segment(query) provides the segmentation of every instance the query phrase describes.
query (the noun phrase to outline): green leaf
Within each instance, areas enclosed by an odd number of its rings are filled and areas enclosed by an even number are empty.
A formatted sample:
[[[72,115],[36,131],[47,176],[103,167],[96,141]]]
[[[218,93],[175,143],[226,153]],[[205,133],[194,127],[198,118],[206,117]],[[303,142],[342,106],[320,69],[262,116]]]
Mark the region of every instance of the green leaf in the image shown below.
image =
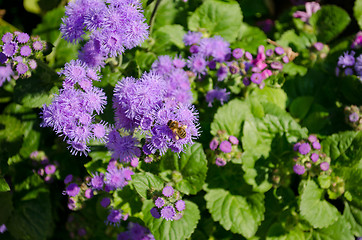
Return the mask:
[[[154,17],[154,23],[153,30],[155,30],[165,25],[170,25],[174,23],[176,18],[178,14],[178,10],[176,6],[176,3],[172,0],[162,0],[159,5],[155,16]],[[156,1],[155,1],[150,4],[150,6],[149,4],[145,10],[145,17],[149,20],[152,13],[154,9]]]
[[[17,119],[14,117],[7,115],[0,115],[0,139],[6,139],[6,141],[11,142],[12,142],[18,139],[23,135],[24,131],[22,123]]]
[[[135,56],[135,60],[138,66],[144,71],[145,71],[151,68],[152,64],[157,58],[155,54],[151,52],[145,52],[137,50]]]
[[[345,185],[345,191],[347,191],[351,194],[352,198],[351,204],[352,202],[352,204],[360,209],[362,209],[362,184],[361,186],[362,178],[362,169],[360,168],[353,168],[346,166],[347,167],[343,167],[335,168],[334,171],[335,171],[337,176],[341,177],[344,181]]]
[[[285,229],[281,223],[274,223],[269,229],[267,235],[266,240],[286,240],[290,239],[297,240],[304,240],[305,238],[303,230],[298,228],[294,228],[290,230]]]
[[[229,42],[233,42],[237,36],[242,23],[242,13],[239,5],[236,1],[228,2],[224,2],[216,0],[210,0],[204,2],[201,6],[197,8],[195,12],[188,18],[188,28],[192,31],[199,31],[205,29],[212,36],[219,35]]]
[[[351,232],[351,227],[349,223],[342,217],[341,216],[336,219],[338,220],[333,223],[333,224],[326,228],[318,229],[313,230],[313,238],[311,239],[330,240],[353,240],[355,239],[352,233]]]
[[[350,104],[360,105],[362,104],[362,100],[360,94],[362,91],[362,85],[360,80],[357,76],[353,75],[349,76],[347,76],[339,78],[339,84],[341,92],[348,102],[352,103]]]
[[[267,38],[265,34],[260,28],[251,26],[245,23],[243,23],[240,28],[238,36],[236,40],[232,45],[233,49],[237,48],[241,48],[253,54],[257,54],[257,50],[260,45],[265,45],[266,41],[266,37]]]
[[[7,227],[12,236],[13,236],[17,239],[24,239],[41,240],[46,239],[51,236],[53,229],[54,225],[52,216],[51,211],[51,206],[49,196],[48,194],[42,193],[36,199],[24,201],[19,202],[19,206],[15,206],[15,211],[8,220]]]
[[[201,190],[205,180],[207,171],[207,163],[206,156],[200,143],[194,143],[192,146],[187,148],[186,151],[181,153],[179,158],[177,154],[169,152],[162,159],[160,165],[160,169],[164,171],[167,170],[171,170],[176,173],[181,174],[180,179],[173,179],[176,183],[175,188],[183,193],[188,194],[195,194]]]
[[[206,206],[210,212],[214,220],[219,222],[226,230],[230,230],[234,233],[238,233],[242,235],[247,238],[254,236],[261,222],[264,218],[265,207],[264,204],[264,194],[259,193],[255,193],[250,195],[245,196],[239,195],[234,195],[227,191],[223,189],[211,189],[205,196]]]
[[[164,183],[162,179],[148,172],[143,172],[141,173],[137,173],[133,175],[132,176],[132,181],[131,181],[136,190],[139,195],[145,199],[148,199],[148,193],[150,189],[160,190],[164,187]]]
[[[355,0],[355,3],[353,8],[354,16],[357,21],[360,28],[361,30],[362,28],[362,0]]]
[[[309,20],[309,22],[316,32],[317,34],[318,41],[325,43],[329,42],[335,38],[347,27],[351,20],[348,13],[343,9],[335,5],[323,5],[320,10],[313,14]]]
[[[156,219],[151,215],[150,211],[154,204],[152,201],[145,201],[143,208],[144,219],[143,219],[146,225],[157,240],[181,240],[189,238],[195,229],[200,218],[200,212],[196,204],[185,199],[186,207],[182,219],[172,221],[168,221],[162,218]]]
[[[346,166],[351,166],[359,164],[359,163],[362,158],[362,148],[361,150],[362,142],[362,132],[346,131],[329,136],[325,139],[321,143],[324,154],[325,152],[331,159],[333,165]]]
[[[22,157],[26,158],[30,156],[30,154],[38,149],[40,140],[40,132],[32,130],[29,133],[24,136],[24,139],[22,147],[20,150],[20,153]]]
[[[343,214],[343,217],[350,223],[352,232],[355,236],[362,236],[362,210],[352,205],[350,206],[346,201]]]
[[[251,113],[247,103],[237,99],[234,99],[229,102],[218,109],[211,124],[211,134],[216,135],[218,130],[224,130],[230,135],[232,135],[238,138],[240,137],[241,126],[244,120],[251,116]]]
[[[252,97],[261,101],[262,102],[266,102],[273,103],[279,107],[279,108],[284,109],[286,108],[287,95],[286,94],[283,90],[278,88],[274,88],[268,87],[267,86],[262,89],[256,88],[254,90],[251,94],[251,98]]]
[[[312,180],[308,180],[305,186],[301,195],[300,208],[300,212],[303,217],[315,228],[323,228],[327,227],[337,221],[340,214],[336,208],[328,202],[326,200],[322,200],[324,195],[324,191],[318,187],[316,183]]]
[[[12,193],[8,191],[2,191],[1,189],[0,196],[0,225],[4,224],[10,216],[13,210]],[[1,184],[3,189],[4,189],[3,183],[0,183]],[[6,180],[2,180],[0,181],[4,181]]]
[[[284,47],[288,47],[288,46],[292,47],[295,51],[301,51],[308,47],[312,45],[311,39],[310,39],[305,35],[300,35],[296,34],[295,30],[287,30],[289,31],[285,31],[277,41],[277,43]]]
[[[293,100],[290,106],[290,112],[293,117],[300,119],[304,119],[304,118],[307,114],[314,100],[314,97],[308,96],[300,96],[302,97],[297,97],[297,98]]]
[[[6,181],[3,177],[0,177],[0,192],[3,192],[10,191],[10,188]]]
[[[293,62],[288,62],[290,63],[285,64],[283,68],[283,72],[291,76],[294,76],[298,74],[302,76],[303,76],[307,73],[308,69],[307,67],[300,65],[298,65]]]
[[[175,45],[180,49],[184,48],[185,46],[183,40],[185,33],[186,33],[182,25],[177,24],[173,24],[175,25],[167,25],[163,26],[158,29],[153,33],[157,36],[156,39],[156,45],[157,43],[157,39],[163,38],[167,38],[169,42]]]
[[[14,100],[18,103],[31,108],[39,108],[43,106],[43,104],[50,104],[54,94],[58,92],[58,88],[53,84],[60,80],[55,71],[50,68],[44,63],[38,61],[38,67],[35,71],[30,78],[22,79],[18,79],[16,85],[14,89]]]
[[[38,3],[39,0],[25,0],[23,1],[24,9],[27,11],[35,14],[39,14],[41,13],[41,9]]]

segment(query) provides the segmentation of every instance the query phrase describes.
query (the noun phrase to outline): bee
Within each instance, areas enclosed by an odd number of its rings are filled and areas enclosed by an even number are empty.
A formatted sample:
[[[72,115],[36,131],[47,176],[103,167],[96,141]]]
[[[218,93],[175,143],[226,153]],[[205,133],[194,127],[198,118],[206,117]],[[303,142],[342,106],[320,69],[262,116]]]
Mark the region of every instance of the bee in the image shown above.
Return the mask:
[[[182,125],[177,121],[173,120],[169,120],[167,124],[168,126],[172,131],[175,135],[175,139],[177,140],[181,138],[182,139],[186,137],[186,133],[185,129],[188,127],[186,125]]]

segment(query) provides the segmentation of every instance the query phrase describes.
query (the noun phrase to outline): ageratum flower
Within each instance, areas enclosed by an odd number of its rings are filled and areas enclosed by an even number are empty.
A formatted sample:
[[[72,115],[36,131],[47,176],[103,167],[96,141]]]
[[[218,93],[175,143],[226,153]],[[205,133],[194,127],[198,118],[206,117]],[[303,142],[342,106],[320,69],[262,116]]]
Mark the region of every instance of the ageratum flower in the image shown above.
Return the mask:
[[[70,42],[77,42],[81,40],[86,33],[90,33],[90,39],[98,44],[94,49],[102,56],[106,58],[115,56],[123,53],[125,49],[130,49],[142,43],[148,36],[148,26],[145,22],[141,3],[136,0],[123,1],[115,0],[77,0],[69,3],[66,7],[65,13],[66,17],[62,19],[62,23],[60,29],[64,39]],[[96,56],[95,52],[91,51],[92,47],[88,45],[82,49],[83,54],[82,59],[89,55],[93,57],[90,63],[94,66],[97,60],[103,60],[102,57]],[[103,61],[97,63],[103,65]]]

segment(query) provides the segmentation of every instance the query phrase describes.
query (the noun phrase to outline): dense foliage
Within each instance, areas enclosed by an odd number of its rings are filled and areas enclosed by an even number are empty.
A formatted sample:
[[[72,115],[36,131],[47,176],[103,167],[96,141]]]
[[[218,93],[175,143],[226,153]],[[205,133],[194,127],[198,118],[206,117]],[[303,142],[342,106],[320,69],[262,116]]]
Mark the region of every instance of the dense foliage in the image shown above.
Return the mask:
[[[362,0],[345,3],[326,1],[308,2],[304,1],[220,0],[102,0],[46,1],[24,0],[24,8],[14,7],[19,1],[0,1],[4,10],[0,25],[0,239],[166,239],[266,239],[270,240],[293,239],[354,240],[362,236],[362,30]]]

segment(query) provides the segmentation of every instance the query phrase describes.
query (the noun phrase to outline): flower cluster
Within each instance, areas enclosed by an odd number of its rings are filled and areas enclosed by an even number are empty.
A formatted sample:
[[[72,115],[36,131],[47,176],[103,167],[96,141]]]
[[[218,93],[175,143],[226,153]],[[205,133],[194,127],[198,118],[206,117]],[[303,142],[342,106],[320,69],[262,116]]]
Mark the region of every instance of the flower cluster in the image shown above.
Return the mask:
[[[240,159],[242,151],[238,147],[239,141],[236,136],[229,135],[225,132],[227,131],[219,130],[216,135],[211,141],[209,145],[209,147],[211,151],[209,151],[210,156],[209,159],[213,159],[215,164],[218,166],[225,166],[228,162],[233,160],[234,159]]]
[[[0,53],[0,86],[2,86],[5,81],[9,81],[13,78],[16,79],[20,77],[30,77],[31,71],[37,68],[37,64],[36,59],[42,58],[42,50],[46,48],[46,44],[43,40],[42,42],[39,37],[31,37],[26,33],[17,31],[13,33],[8,32],[3,35],[1,39],[3,44],[0,46],[2,51]]]
[[[355,130],[357,131],[361,131],[362,129],[362,106],[359,107],[355,105],[350,105],[352,106],[346,106],[344,109],[345,118],[345,122]]]
[[[192,104],[179,102],[171,96],[173,89],[167,88],[169,79],[164,79],[162,76],[151,71],[143,74],[141,78],[138,80],[131,77],[127,77],[118,82],[114,90],[113,105],[115,113],[116,128],[122,128],[131,133],[139,132],[143,134],[146,140],[143,146],[143,151],[146,155],[155,154],[157,150],[161,156],[170,148],[173,152],[180,153],[186,145],[193,144],[193,139],[199,136],[197,112]],[[119,144],[107,144],[108,149],[113,152],[114,157],[123,161],[139,155],[137,147],[138,143],[135,138],[130,135],[121,137],[114,130],[115,135],[109,138],[113,140]]]
[[[44,182],[51,183],[54,179],[57,173],[57,169],[59,166],[58,162],[50,163],[48,158],[43,151],[35,151],[30,154],[30,159],[34,160],[33,161],[33,165],[38,168],[32,170],[37,173],[40,177],[44,178]]]
[[[180,192],[179,192],[169,185],[166,185],[162,190],[162,194],[158,192],[153,193],[153,197],[154,201],[156,207],[153,207],[150,211],[152,216],[157,219],[161,217],[167,220],[168,221],[177,220],[181,219],[183,215],[183,211],[187,208],[185,203],[181,198]]]
[[[43,121],[41,127],[50,127],[69,144],[69,147],[72,154],[77,155],[78,153],[87,155],[90,150],[87,144],[92,139],[96,139],[104,143],[107,139],[108,128],[106,123],[102,121],[97,123],[95,121],[95,113],[98,114],[102,113],[106,103],[106,96],[102,89],[92,86],[92,81],[98,81],[100,77],[95,70],[87,66],[79,60],[71,60],[58,74],[65,76],[63,83],[63,89],[60,90],[58,95],[55,95],[50,106],[43,105],[42,117]]]
[[[83,61],[92,67],[102,66],[106,58],[115,56],[123,53],[125,49],[130,49],[142,43],[148,36],[148,26],[145,22],[141,3],[137,0],[122,1],[120,0],[77,0],[70,2],[66,7],[65,16],[60,28],[63,38],[70,42],[76,42],[82,40],[86,33],[89,33],[89,40],[84,46],[79,57]]]
[[[94,196],[94,192],[92,188],[88,187],[86,183],[90,181],[90,179],[88,176],[83,183],[80,178],[74,178],[74,176],[70,174],[65,177],[64,182],[66,186],[65,191],[63,191],[63,195],[68,195],[68,208],[71,210],[78,210],[82,208],[83,208],[83,204],[86,200],[91,198]]]
[[[297,11],[293,13],[293,17],[298,18],[300,18],[303,22],[308,23],[310,18],[311,17],[313,13],[317,12],[321,8],[319,3],[317,2],[306,2],[305,5],[305,12],[303,11]]]
[[[132,178],[130,177],[135,173],[130,169],[132,168],[120,166],[115,160],[111,160],[108,165],[106,173],[97,173],[93,174],[89,184],[92,189],[98,191],[103,191],[108,192],[120,189],[120,190],[124,188]]]
[[[328,174],[331,172],[330,167],[330,158],[326,154],[321,151],[321,145],[318,139],[315,135],[310,135],[307,141],[302,140],[294,144],[293,149],[298,155],[293,159],[295,163],[293,167],[294,172],[299,175],[303,175],[307,171],[311,177],[312,176],[319,175],[322,171]]]
[[[351,46],[352,49],[358,49],[362,47],[362,31],[360,31],[356,34],[355,38],[352,43]]]
[[[154,236],[150,233],[149,229],[148,229],[137,223],[131,222],[129,222],[127,228],[128,230],[119,234],[117,238],[117,240],[155,240]]]
[[[268,78],[274,74],[278,74],[283,69],[283,65],[292,60],[291,51],[278,46],[273,49],[265,49],[264,45],[259,46],[257,55],[253,56],[251,53],[239,48],[231,49],[228,42],[219,36],[210,38],[204,37],[201,32],[189,32],[184,35],[183,41],[188,48],[191,54],[188,58],[187,63],[187,67],[192,74],[188,75],[195,76],[199,79],[203,79],[207,76],[212,76],[216,75],[217,80],[214,84],[214,89],[207,91],[206,100],[210,107],[215,99],[219,100],[222,104],[229,99],[229,92],[224,88],[220,88],[216,85],[226,83],[229,79],[242,78],[245,86],[256,85],[260,88],[264,87]]]
[[[349,51],[351,52],[344,52],[344,54],[339,57],[336,69],[336,75],[338,76],[342,76],[357,75],[360,80],[362,81],[362,54],[357,57],[354,56],[355,52],[353,51]]]

